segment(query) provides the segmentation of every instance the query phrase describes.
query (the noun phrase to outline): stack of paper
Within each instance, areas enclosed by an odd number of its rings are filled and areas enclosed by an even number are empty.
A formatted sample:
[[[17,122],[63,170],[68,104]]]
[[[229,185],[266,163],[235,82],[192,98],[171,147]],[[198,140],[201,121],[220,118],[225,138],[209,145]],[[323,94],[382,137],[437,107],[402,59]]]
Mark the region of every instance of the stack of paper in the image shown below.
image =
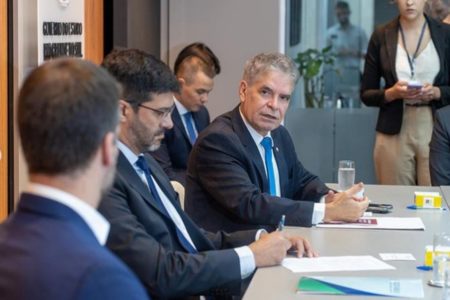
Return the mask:
[[[341,295],[354,295],[377,296],[406,297],[404,298],[423,298],[424,296],[423,288],[421,279],[383,278],[385,277],[350,277],[315,276],[311,277],[302,277],[299,282],[297,288],[299,293],[316,294]]]

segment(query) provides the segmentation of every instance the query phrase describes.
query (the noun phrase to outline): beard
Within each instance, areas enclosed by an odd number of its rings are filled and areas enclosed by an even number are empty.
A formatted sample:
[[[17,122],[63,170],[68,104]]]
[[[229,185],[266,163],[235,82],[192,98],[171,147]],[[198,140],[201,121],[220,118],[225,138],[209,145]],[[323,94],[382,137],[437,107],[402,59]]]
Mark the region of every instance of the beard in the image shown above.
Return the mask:
[[[150,128],[146,126],[139,120],[135,119],[132,124],[130,128],[130,132],[133,137],[134,143],[137,147],[141,153],[149,151],[152,152],[157,150],[160,148],[161,142],[158,137],[164,134],[164,130],[159,128],[156,132]]]

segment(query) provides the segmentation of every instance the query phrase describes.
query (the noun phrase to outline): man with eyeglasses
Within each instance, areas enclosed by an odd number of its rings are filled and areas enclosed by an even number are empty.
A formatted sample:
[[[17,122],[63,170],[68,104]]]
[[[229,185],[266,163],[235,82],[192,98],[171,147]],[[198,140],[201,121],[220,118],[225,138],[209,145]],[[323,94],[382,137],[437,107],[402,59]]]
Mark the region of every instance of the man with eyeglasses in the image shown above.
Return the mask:
[[[120,130],[118,146],[120,150],[117,167],[117,174],[111,191],[101,202],[99,210],[111,222],[111,232],[106,245],[115,253],[136,273],[150,294],[156,298],[179,298],[197,295],[206,295],[219,296],[240,294],[243,280],[248,279],[256,267],[279,264],[290,248],[297,250],[298,255],[315,256],[307,241],[299,237],[292,237],[283,232],[268,233],[260,230],[253,230],[229,234],[222,232],[214,234],[201,230],[181,209],[177,194],[173,189],[167,176],[159,165],[147,152],[156,150],[161,142],[164,130],[173,126],[169,113],[173,106],[173,93],[178,90],[178,81],[166,65],[152,56],[141,51],[132,49],[113,52],[104,59],[103,66],[123,85],[123,94],[120,103]]]
[[[179,91],[175,93],[175,108],[172,114],[173,128],[166,131],[164,140],[159,150],[152,152],[153,157],[159,162],[171,180],[177,181],[184,185],[188,158],[194,144],[199,133],[210,124],[210,120],[209,113],[205,106],[208,100],[209,93],[213,90],[214,78],[221,71],[219,60],[209,47],[202,43],[196,42],[185,47],[179,54],[174,65],[174,72],[176,76],[180,87]]]

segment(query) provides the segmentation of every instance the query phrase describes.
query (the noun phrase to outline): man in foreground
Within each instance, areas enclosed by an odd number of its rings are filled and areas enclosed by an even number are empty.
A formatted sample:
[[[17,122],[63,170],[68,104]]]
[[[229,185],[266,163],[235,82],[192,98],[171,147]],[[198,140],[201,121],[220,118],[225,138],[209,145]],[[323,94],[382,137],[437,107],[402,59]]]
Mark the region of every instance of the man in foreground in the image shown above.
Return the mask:
[[[137,279],[122,262],[103,247],[109,233],[109,224],[96,210],[102,193],[110,187],[114,174],[117,152],[116,139],[119,91],[115,80],[105,71],[91,63],[76,59],[63,59],[46,63],[32,72],[23,85],[18,99],[18,124],[23,150],[28,166],[30,184],[20,198],[17,209],[0,227],[0,294],[3,299],[147,299],[147,295]]]

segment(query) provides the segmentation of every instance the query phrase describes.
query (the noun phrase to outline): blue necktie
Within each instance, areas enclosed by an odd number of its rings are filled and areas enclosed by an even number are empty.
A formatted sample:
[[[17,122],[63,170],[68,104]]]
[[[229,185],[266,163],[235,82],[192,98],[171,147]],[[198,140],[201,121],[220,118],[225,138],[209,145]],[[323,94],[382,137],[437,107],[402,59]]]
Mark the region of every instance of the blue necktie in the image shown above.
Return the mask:
[[[269,189],[270,195],[275,196],[276,196],[276,189],[275,180],[274,169],[272,161],[272,139],[269,137],[264,137],[262,141],[261,140],[261,145],[263,146],[265,153],[265,161],[268,180],[269,185]]]
[[[154,183],[151,176],[151,171],[147,162],[143,156],[139,156],[138,160],[136,164],[144,173],[152,196],[156,203],[166,216],[171,218],[167,210],[163,204],[161,199],[157,191]],[[177,236],[179,240],[182,245],[188,252],[192,253],[196,253],[198,252],[191,244],[182,233],[174,223],[176,230]]]
[[[187,131],[189,138],[190,141],[192,145],[195,143],[196,139],[196,135],[193,122],[192,113],[190,112],[188,112],[183,115],[183,116],[185,120]]]

